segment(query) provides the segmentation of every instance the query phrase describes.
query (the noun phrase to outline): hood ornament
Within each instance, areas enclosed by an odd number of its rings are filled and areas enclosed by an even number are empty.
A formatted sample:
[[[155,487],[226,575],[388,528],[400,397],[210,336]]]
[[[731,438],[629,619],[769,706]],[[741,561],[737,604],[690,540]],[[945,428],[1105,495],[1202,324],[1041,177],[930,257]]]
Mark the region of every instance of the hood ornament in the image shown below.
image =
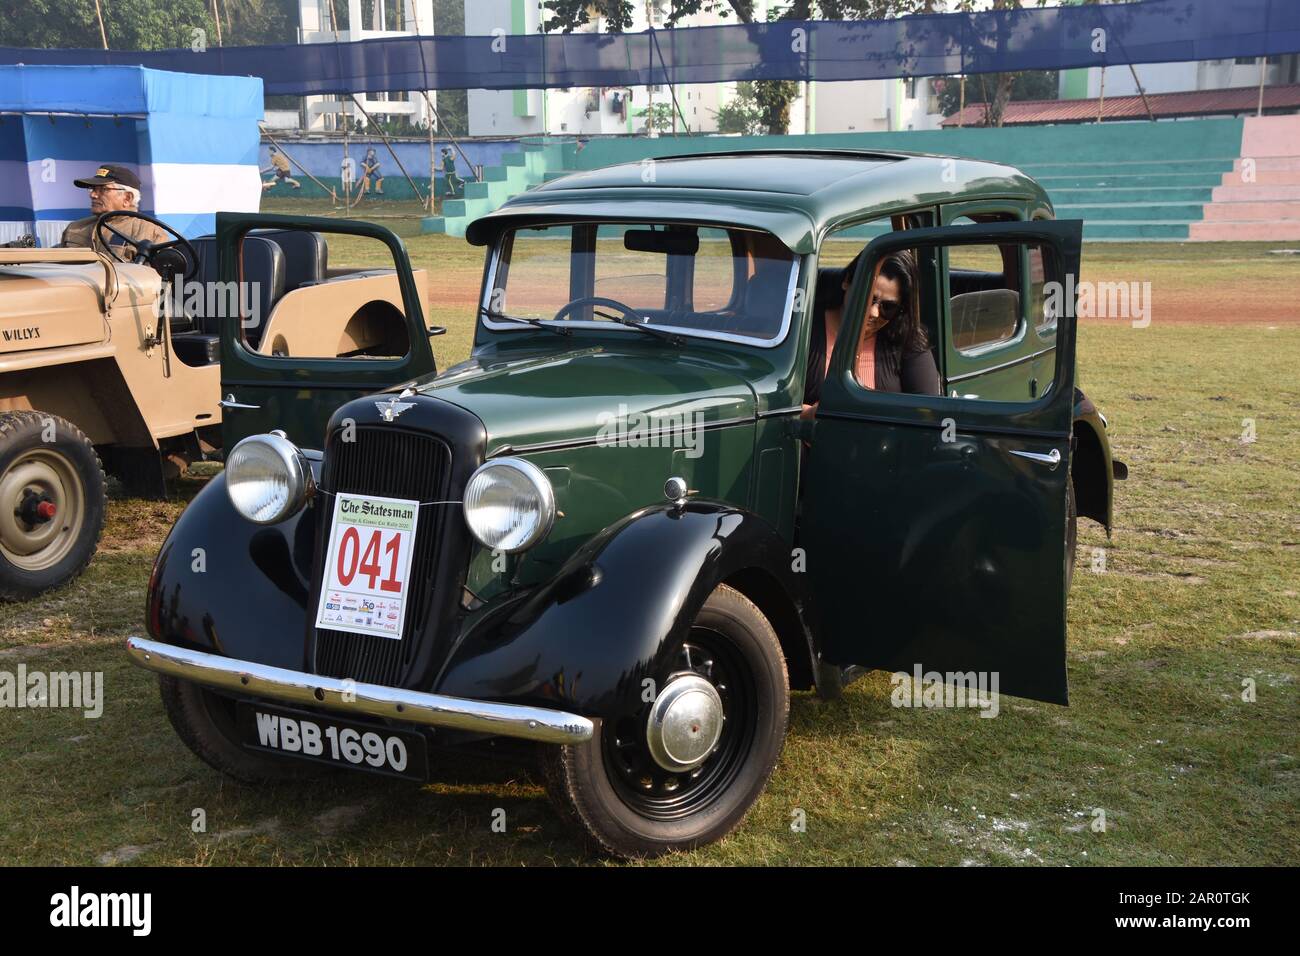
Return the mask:
[[[407,410],[414,407],[415,403],[398,401],[396,397],[394,397],[385,402],[376,400],[375,405],[385,422],[390,423]]]

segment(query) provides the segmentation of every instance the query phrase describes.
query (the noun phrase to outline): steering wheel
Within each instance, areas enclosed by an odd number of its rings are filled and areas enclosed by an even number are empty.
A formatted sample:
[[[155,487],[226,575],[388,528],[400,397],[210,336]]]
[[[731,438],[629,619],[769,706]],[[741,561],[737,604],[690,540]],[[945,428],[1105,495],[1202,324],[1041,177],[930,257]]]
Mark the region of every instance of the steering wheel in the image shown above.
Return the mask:
[[[149,264],[161,273],[166,272],[173,276],[180,274],[182,279],[188,281],[197,273],[199,261],[196,251],[186,238],[164,222],[135,210],[113,210],[98,215],[92,231],[92,244],[96,238],[110,251],[110,246],[103,242],[100,227],[134,248],[135,254],[131,261],[137,264]],[[157,243],[128,236],[109,224],[108,220],[125,217],[136,218],[150,223],[174,237],[171,241]]]
[[[581,306],[603,306],[615,309],[622,313],[625,318],[639,325],[644,323],[646,319],[629,306],[611,298],[596,296],[579,297],[561,307],[552,319],[557,322]]]

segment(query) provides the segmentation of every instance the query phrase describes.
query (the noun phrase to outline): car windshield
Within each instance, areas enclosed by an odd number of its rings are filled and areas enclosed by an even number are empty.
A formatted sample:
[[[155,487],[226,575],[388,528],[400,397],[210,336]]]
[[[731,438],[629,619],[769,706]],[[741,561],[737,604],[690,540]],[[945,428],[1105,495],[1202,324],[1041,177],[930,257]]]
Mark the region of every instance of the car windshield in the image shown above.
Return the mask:
[[[771,234],[751,229],[673,224],[602,223],[564,223],[512,229],[502,235],[484,308],[484,320],[491,328],[516,328],[519,324],[493,320],[494,316],[608,325],[636,323],[663,327],[679,334],[770,340],[781,338],[791,309],[797,271],[795,255]]]

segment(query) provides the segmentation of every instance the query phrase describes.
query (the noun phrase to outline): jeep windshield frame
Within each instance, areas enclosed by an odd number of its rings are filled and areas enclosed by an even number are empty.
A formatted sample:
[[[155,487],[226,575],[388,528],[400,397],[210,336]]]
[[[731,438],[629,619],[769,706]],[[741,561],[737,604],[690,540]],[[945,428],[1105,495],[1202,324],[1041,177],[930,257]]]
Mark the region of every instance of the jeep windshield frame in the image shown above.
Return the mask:
[[[806,256],[793,251],[770,231],[728,223],[660,219],[633,221],[618,218],[572,219],[566,217],[517,224],[501,231],[490,245],[478,319],[490,333],[529,332],[528,326],[551,326],[554,315],[581,299],[597,296],[622,301],[620,293],[638,301],[624,303],[647,319],[639,324],[581,317],[594,311],[590,306],[574,308],[570,317],[557,323],[567,329],[617,333],[651,331],[670,336],[732,343],[771,350],[786,341],[794,319],[794,305]],[[523,236],[537,252],[540,243],[556,244],[546,257],[553,263],[562,256],[564,265],[547,278],[539,268],[520,270],[524,259],[514,260],[516,238]],[[597,275],[613,249],[630,260],[641,253],[640,268],[658,254],[663,261],[662,271]],[[697,260],[712,263],[716,308],[698,308]],[[640,232],[644,243],[646,230],[666,240],[662,253],[629,247],[627,233]],[[715,255],[684,254],[671,240],[683,236],[699,238],[698,247],[710,244]],[[718,301],[716,288],[723,273],[731,278],[725,301]],[[709,325],[683,323],[688,315],[695,320],[712,319]],[[531,311],[520,312],[520,296]],[[537,288],[538,282],[550,284],[544,291]],[[535,299],[548,300],[550,304],[538,306]]]

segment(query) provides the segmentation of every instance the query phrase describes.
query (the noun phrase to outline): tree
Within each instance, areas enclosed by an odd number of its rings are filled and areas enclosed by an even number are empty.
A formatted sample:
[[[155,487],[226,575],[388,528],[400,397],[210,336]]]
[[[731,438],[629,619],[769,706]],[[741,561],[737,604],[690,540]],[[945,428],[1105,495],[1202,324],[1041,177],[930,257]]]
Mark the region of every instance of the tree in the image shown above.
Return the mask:
[[[122,50],[154,50],[172,48],[190,48],[195,41],[194,30],[203,30],[206,44],[216,46],[216,28],[211,16],[211,0],[100,0],[109,49]],[[0,19],[0,46],[40,48],[102,48],[95,0],[22,0],[9,3]]]
[[[742,81],[737,84],[737,94],[732,100],[713,112],[716,121],[718,132],[747,135],[757,135],[763,133],[766,128],[764,124],[765,114],[756,99],[753,82]]]
[[[647,132],[652,130],[663,131],[671,130],[673,125],[673,106],[669,103],[660,102],[649,105],[645,111],[645,128]]]
[[[969,125],[1001,126],[1006,102],[1051,99],[1056,99],[1060,74],[1056,71],[1026,71],[1014,73],[967,76],[965,100],[967,106],[982,104],[986,107],[980,123]],[[934,84],[943,116],[954,116],[961,107],[961,77],[935,77]],[[1007,98],[995,112],[994,105],[988,98],[988,92],[1003,88],[1002,77],[1009,78]]]

